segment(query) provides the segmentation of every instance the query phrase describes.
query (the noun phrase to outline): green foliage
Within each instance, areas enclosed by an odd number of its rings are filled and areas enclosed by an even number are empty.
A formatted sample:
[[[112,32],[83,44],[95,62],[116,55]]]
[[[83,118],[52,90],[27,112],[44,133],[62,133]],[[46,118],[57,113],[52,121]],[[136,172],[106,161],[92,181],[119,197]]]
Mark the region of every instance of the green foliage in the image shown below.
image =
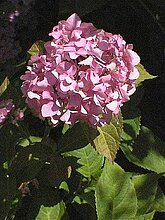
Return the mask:
[[[8,78],[9,77],[6,77],[0,86],[0,97],[2,95],[7,88],[10,82]]]
[[[136,66],[140,74],[139,78],[136,80],[136,85],[138,86],[139,85],[145,80],[156,78],[158,76],[154,76],[150,74],[147,72],[142,64],[139,64]]]
[[[123,123],[121,114],[118,115],[120,116],[113,116],[111,121],[110,124],[103,127],[98,128],[99,134],[94,140],[94,145],[96,149],[99,153],[107,158],[112,161],[115,159],[117,151],[118,150],[121,137]]]
[[[135,141],[134,145],[129,147],[127,144],[123,143],[121,146],[121,148],[128,160],[143,168],[153,171],[159,174],[164,174],[165,172],[165,143],[153,134],[152,131],[147,128],[143,126],[141,130],[139,135]]]
[[[40,52],[44,50],[44,41],[40,40],[39,40],[35,42],[28,51],[28,54],[32,55],[31,56],[35,55]]]
[[[123,142],[130,144],[139,134],[139,132],[141,128],[141,113],[138,107],[138,105],[140,102],[142,98],[143,94],[143,90],[142,86],[139,86],[137,89],[136,93],[134,93],[129,102],[125,103],[125,104],[122,108],[122,113],[124,125],[122,136]]]
[[[94,140],[94,139],[98,134],[96,130],[88,126],[87,124],[78,122],[73,127],[68,129],[63,135],[61,139],[60,139],[58,144],[58,148],[60,152],[65,152],[80,148],[87,146],[88,144]]]
[[[158,182],[159,176],[151,173],[152,174],[148,174],[138,175],[133,177],[133,182],[136,192],[138,209],[137,210],[136,216],[139,216],[144,215],[150,211],[152,206],[153,205],[155,201],[155,197],[156,195]]]
[[[157,187],[157,191],[156,193],[154,202],[151,208],[151,210],[154,210],[158,212],[165,212],[165,196],[163,192],[159,186]]]
[[[148,213],[143,215],[137,216],[132,220],[152,220],[154,216],[155,212],[155,211]]]
[[[42,141],[42,138],[35,136],[29,136],[28,139],[22,139],[19,144],[20,146],[25,147],[30,146],[28,145],[33,144],[38,143]]]
[[[41,206],[39,213],[37,216],[36,220],[61,220],[65,213],[65,204],[62,202],[61,202],[56,205],[52,207],[47,207]]]
[[[149,74],[141,64],[137,65],[140,76],[136,82],[137,90],[131,97],[129,102],[125,103],[122,108],[122,112],[117,116],[113,116],[110,124],[96,129],[89,127],[86,123],[78,122],[72,127],[68,125],[61,123],[55,128],[49,126],[46,120],[41,120],[37,118],[30,113],[22,96],[20,75],[24,73],[28,57],[45,52],[44,41],[38,39],[31,47],[26,56],[26,51],[22,51],[20,55],[21,60],[11,61],[12,68],[6,67],[6,63],[0,67],[0,95],[2,99],[12,99],[16,107],[25,110],[25,119],[14,124],[11,122],[14,117],[13,112],[0,127],[0,219],[55,220],[70,220],[74,219],[87,220],[148,220],[157,219],[153,216],[158,212],[165,212],[165,196],[163,191],[163,187],[165,175],[165,145],[164,141],[155,136],[151,130],[143,126],[143,122],[139,108],[144,93],[143,88],[143,81],[157,77]],[[85,20],[92,18],[95,22],[94,13],[101,9],[109,10],[108,7],[113,9],[117,15],[115,1],[101,0],[63,0],[55,2],[58,13],[52,19],[63,19],[75,12],[79,14]],[[10,7],[15,10],[11,2],[7,1],[7,5],[4,0],[0,5],[0,11],[4,13],[10,14]],[[46,20],[43,15],[38,15],[46,24],[51,29],[52,25],[50,19]],[[118,159],[118,151],[120,156],[121,150],[124,152],[123,158]],[[20,210],[23,210],[23,216],[20,216]],[[127,3],[133,6],[137,3]],[[98,16],[99,23],[103,21]],[[29,41],[25,48],[32,43]],[[154,5],[153,0],[149,2]],[[25,189],[20,187],[25,185]],[[120,165],[113,161],[116,160]]]
[[[90,180],[92,177],[96,177],[100,174],[104,159],[103,156],[99,155],[98,154],[91,145],[92,144],[88,144],[86,147],[76,150],[72,151],[67,153],[68,156],[72,156],[78,158],[77,163],[81,165],[78,169],[77,167],[77,171],[85,177],[89,178]]]
[[[119,219],[117,220],[124,219],[133,219],[135,216],[137,209],[137,201],[136,194],[133,183],[132,183],[128,174],[124,172],[124,171],[120,166],[115,163],[110,163],[112,162],[106,161],[101,177],[100,177],[96,186],[96,204],[98,219],[100,220],[104,219],[105,220],[113,219],[111,220]]]

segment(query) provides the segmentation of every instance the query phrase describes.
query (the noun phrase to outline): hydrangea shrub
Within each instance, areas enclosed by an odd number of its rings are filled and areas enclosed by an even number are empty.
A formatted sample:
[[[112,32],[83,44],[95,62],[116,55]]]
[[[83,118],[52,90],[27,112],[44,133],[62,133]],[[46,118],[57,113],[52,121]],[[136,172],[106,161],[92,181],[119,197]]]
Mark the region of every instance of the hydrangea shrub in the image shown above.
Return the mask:
[[[121,35],[113,34],[97,28],[91,23],[82,22],[78,14],[72,14],[68,19],[59,21],[49,34],[49,41],[45,42],[39,40],[33,44],[23,62],[17,50],[14,57],[12,50],[15,42],[19,40],[21,48],[25,48],[31,38],[24,33],[22,39],[17,39],[20,30],[25,31],[29,17],[23,16],[27,10],[30,19],[29,30],[36,30],[36,20],[31,18],[40,1],[33,0],[17,1],[9,0],[16,6],[12,13],[7,13],[7,24],[14,25],[10,35],[2,24],[0,36],[2,40],[0,62],[0,120],[0,219],[31,219],[41,220],[68,219],[116,220],[157,219],[157,212],[165,212],[165,197],[162,186],[165,170],[165,154],[164,141],[155,136],[150,129],[143,126],[139,105],[143,96],[143,80],[155,78],[148,73],[140,62],[140,58],[134,50],[132,44],[127,44]],[[11,61],[14,68],[12,75],[3,68]],[[14,39],[5,47],[5,40],[10,38]],[[15,65],[19,57],[21,62]],[[82,1],[75,1],[82,5]],[[26,43],[21,45],[21,41]],[[40,14],[36,15],[41,18]]]

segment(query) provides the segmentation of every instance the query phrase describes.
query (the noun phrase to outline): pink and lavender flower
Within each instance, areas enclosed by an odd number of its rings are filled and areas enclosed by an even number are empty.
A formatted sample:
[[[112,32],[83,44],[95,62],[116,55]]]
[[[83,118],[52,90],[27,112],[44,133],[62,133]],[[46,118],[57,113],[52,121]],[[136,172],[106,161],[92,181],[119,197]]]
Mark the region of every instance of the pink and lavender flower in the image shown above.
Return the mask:
[[[94,27],[92,23],[85,23],[81,21],[77,14],[72,14],[66,21],[62,20],[55,26],[50,34],[52,40],[45,43],[45,52],[41,52],[31,57],[28,64],[27,71],[20,77],[24,81],[22,87],[23,94],[26,98],[26,102],[31,109],[42,119],[48,118],[55,127],[61,121],[72,126],[78,120],[84,121],[93,127],[107,125],[111,120],[112,114],[118,114],[123,103],[129,100],[129,96],[135,92],[135,81],[140,76],[136,66],[141,60],[135,51],[134,53],[132,44],[126,44],[121,35],[114,35],[103,30],[99,30]]]
[[[8,116],[8,115],[14,107],[13,101],[10,99],[6,100],[4,100],[0,102],[0,125],[5,121]]]

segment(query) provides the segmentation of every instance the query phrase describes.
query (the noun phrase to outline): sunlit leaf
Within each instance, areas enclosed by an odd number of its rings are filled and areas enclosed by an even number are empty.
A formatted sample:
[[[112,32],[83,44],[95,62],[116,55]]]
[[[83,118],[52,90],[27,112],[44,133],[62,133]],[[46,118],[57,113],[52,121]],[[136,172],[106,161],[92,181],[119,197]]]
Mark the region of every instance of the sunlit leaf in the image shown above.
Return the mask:
[[[38,189],[34,190],[33,189],[32,196],[33,196],[30,204],[29,205],[29,211],[27,214],[26,219],[32,220],[30,219],[36,219],[36,217],[38,214],[41,206],[48,207],[53,207],[60,203],[61,201],[61,200],[58,189],[56,189],[52,187],[45,185],[44,182],[39,182],[39,186]],[[57,205],[57,211],[59,207]],[[54,216],[55,220],[56,219],[55,217],[57,216]],[[59,212],[55,213],[58,214],[58,213]],[[44,218],[43,218],[41,219],[46,219]]]
[[[131,220],[153,220],[153,219],[155,212],[156,211],[153,211],[149,213],[143,215],[137,216]]]
[[[44,44],[45,42],[41,40],[38,40],[40,41],[35,42],[28,51],[28,52],[30,55],[34,55],[38,53],[39,52],[43,51],[44,49]]]
[[[80,173],[84,176],[91,179],[92,175],[94,177],[98,175],[101,171],[101,168],[103,164],[104,159],[103,156],[99,155],[91,145],[92,144],[88,144],[86,147],[76,150],[72,151],[67,153],[68,156],[73,156],[77,158],[79,158],[78,159],[77,163],[81,165],[77,170]]]
[[[39,213],[36,219],[37,220],[61,220],[63,215],[64,215],[65,211],[65,204],[62,202],[61,202],[56,205],[52,207],[47,207],[41,206]]]
[[[8,78],[9,77],[6,77],[0,86],[0,97],[2,95],[7,88],[10,82]]]
[[[34,136],[29,136],[29,139],[22,139],[19,144],[20,146],[25,147],[29,146],[30,143],[38,143],[42,141],[42,138]]]
[[[132,219],[134,218],[137,210],[137,200],[135,191],[133,183],[132,183],[128,174],[124,172],[124,171],[120,166],[115,163],[110,163],[112,162],[106,161],[103,171],[100,177],[96,186],[96,206],[97,210],[98,220],[113,220]]]
[[[165,173],[165,143],[153,134],[152,131],[145,127],[142,127],[140,134],[135,141],[135,143],[130,149],[127,144],[123,143],[122,142],[121,148],[128,160],[137,165],[146,169],[151,170],[159,174],[164,173]]]
[[[136,85],[141,85],[139,84],[145,80],[156,78],[157,76],[150,75],[145,69],[143,65],[141,64],[139,64],[136,66],[140,74],[139,78],[136,80]]]
[[[96,149],[100,154],[113,161],[115,159],[117,151],[119,147],[123,125],[122,115],[120,113],[117,117],[113,116],[111,121],[109,125],[108,125],[101,127],[98,128],[99,134],[94,140],[94,144]]]

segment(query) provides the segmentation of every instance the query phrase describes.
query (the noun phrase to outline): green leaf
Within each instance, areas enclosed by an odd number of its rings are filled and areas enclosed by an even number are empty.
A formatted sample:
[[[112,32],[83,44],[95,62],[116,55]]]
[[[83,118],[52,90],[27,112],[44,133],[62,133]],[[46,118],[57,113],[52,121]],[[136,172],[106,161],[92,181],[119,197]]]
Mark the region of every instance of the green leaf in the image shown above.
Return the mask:
[[[90,127],[85,123],[76,123],[73,127],[68,129],[62,136],[58,144],[58,148],[60,152],[66,152],[70,151],[87,146],[88,144],[92,142],[92,141],[97,135],[97,130]]]
[[[111,121],[110,124],[105,126],[101,127],[98,128],[99,134],[94,140],[94,144],[96,149],[99,153],[112,161],[115,159],[119,145],[121,137],[123,124],[122,115],[120,114],[117,116],[113,116]]]
[[[149,212],[154,202],[156,193],[157,192],[157,188],[159,176],[151,173],[152,174],[146,174],[134,176],[132,180],[136,191],[137,199],[137,203],[138,207],[136,215],[137,216],[143,215]]]
[[[2,95],[7,88],[10,82],[8,78],[9,77],[6,77],[0,86],[0,97]]]
[[[155,210],[157,212],[165,212],[165,196],[163,192],[159,186],[158,186],[155,198],[154,203],[151,209],[151,210]]]
[[[124,121],[124,126],[122,136],[123,141],[131,143],[130,142],[133,140],[139,135],[139,132],[141,128],[141,122],[140,124],[141,118],[141,113],[138,107],[139,106],[137,106],[141,99],[143,94],[143,91],[141,87],[138,87],[137,90],[133,96],[132,96],[130,101],[124,104],[124,105],[122,108],[122,114]]]
[[[29,139],[22,139],[19,144],[20,146],[25,147],[29,146],[31,144],[38,143],[42,141],[42,138],[35,136],[29,136]]]
[[[65,211],[65,206],[64,202],[61,202],[56,205],[52,207],[47,207],[41,206],[39,213],[36,219],[37,220],[61,220],[64,215]]]
[[[61,199],[59,191],[57,188],[52,187],[45,185],[45,183],[44,181],[42,182],[39,181],[38,186],[39,184],[39,187],[34,189],[33,187],[31,190],[31,197],[32,199],[29,205],[29,210],[27,213],[26,219],[32,220],[30,219],[36,219],[37,214],[38,215],[41,205],[45,206],[46,207],[51,207],[56,205],[61,202]]]
[[[35,55],[40,52],[44,50],[44,44],[45,42],[41,40],[37,41],[31,46],[31,47],[28,51],[29,54],[31,55]]]
[[[140,83],[144,81],[145,80],[156,78],[157,76],[150,75],[145,69],[143,65],[142,64],[138,64],[136,67],[138,70],[140,74],[139,78],[136,80],[136,84],[137,86],[141,84]]]
[[[143,126],[142,127],[142,128],[139,135],[135,141],[135,143],[131,148],[126,144],[122,143],[120,147],[129,161],[139,166],[144,168],[155,172],[159,174],[164,173],[165,173],[165,143],[153,134],[152,131],[147,128]]]
[[[72,156],[80,159],[78,159],[77,163],[81,165],[77,170],[80,173],[84,176],[90,179],[99,175],[101,171],[101,168],[103,164],[104,159],[103,156],[99,155],[91,145],[92,144],[88,144],[86,147],[73,151],[67,153],[68,156]]]
[[[156,211],[152,211],[152,212],[142,215],[141,215],[137,217],[133,218],[133,220],[153,220],[153,219],[155,212]]]
[[[79,194],[79,197],[89,204],[95,209],[95,194],[94,190],[89,190],[91,189],[86,188],[83,193]]]
[[[100,177],[96,186],[96,206],[97,210],[98,220],[117,220],[130,219],[130,220],[134,218],[137,210],[137,201],[136,194],[133,183],[132,183],[128,174],[124,172],[124,171],[120,166],[115,163],[110,163],[112,162],[106,161],[103,171]]]
[[[123,129],[124,131],[122,135],[122,137],[124,140],[125,141],[131,141],[136,138],[139,133],[141,126],[139,125],[141,125],[140,121],[141,117],[137,117],[133,119],[130,119],[124,120],[124,129]]]
[[[21,140],[19,144],[20,146],[25,147],[29,146],[31,144],[38,143],[42,141],[42,138],[34,136],[29,136],[29,139],[25,139],[27,138]]]
[[[69,125],[68,124],[64,124],[62,131],[62,135],[63,133],[64,135],[69,128]]]

